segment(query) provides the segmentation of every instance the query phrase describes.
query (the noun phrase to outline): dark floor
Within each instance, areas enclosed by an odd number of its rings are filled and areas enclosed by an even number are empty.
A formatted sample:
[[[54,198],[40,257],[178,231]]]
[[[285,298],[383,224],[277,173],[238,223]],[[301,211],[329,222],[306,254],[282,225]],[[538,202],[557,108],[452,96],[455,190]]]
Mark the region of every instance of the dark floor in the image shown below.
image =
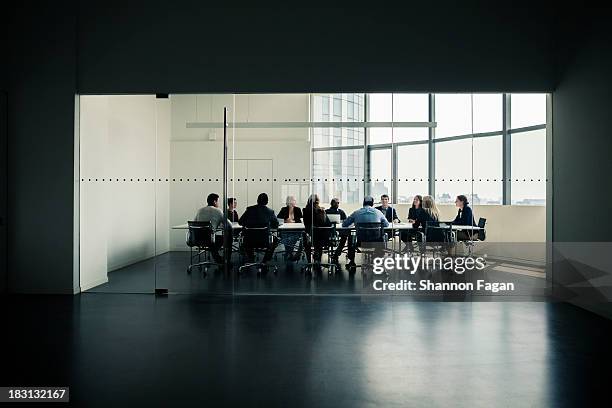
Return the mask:
[[[328,270],[324,269],[318,274],[306,277],[301,270],[305,264],[305,260],[296,263],[284,261],[282,255],[269,263],[279,269],[277,274],[270,272],[264,276],[258,276],[255,269],[246,270],[240,277],[236,273],[240,261],[236,253],[233,259],[235,273],[224,273],[220,267],[211,267],[206,275],[196,269],[190,274],[186,272],[190,256],[188,252],[177,251],[163,254],[108,273],[109,282],[88,290],[97,293],[154,293],[155,288],[166,288],[172,293],[183,294],[287,294],[299,295],[328,294],[357,295],[369,294],[382,295],[372,289],[372,280],[380,278],[370,273],[364,275],[359,268],[354,275],[347,272],[345,256],[341,257],[340,266],[333,275],[328,275]],[[495,299],[503,297],[513,300],[541,300],[547,297],[547,286],[544,267],[517,261],[504,261],[488,259],[487,268],[482,272],[474,272],[458,278],[474,280],[481,279],[503,282],[512,281],[518,286],[512,294],[497,293]],[[433,300],[484,300],[483,296],[475,292],[463,293],[413,293],[398,292],[384,294],[427,298]],[[436,281],[447,280],[449,274],[423,272],[413,275],[398,272],[391,275],[392,280],[406,279],[410,280],[429,279]]]
[[[1,385],[70,385],[72,402],[89,406],[345,406],[350,407],[371,406],[534,407],[590,406],[598,397],[609,398],[609,371],[612,366],[612,322],[567,304],[536,302],[410,302],[398,297],[392,300],[368,297],[206,296],[172,295],[162,299],[151,295],[85,294],[76,297],[32,296],[0,298],[4,336],[8,343],[2,358]]]

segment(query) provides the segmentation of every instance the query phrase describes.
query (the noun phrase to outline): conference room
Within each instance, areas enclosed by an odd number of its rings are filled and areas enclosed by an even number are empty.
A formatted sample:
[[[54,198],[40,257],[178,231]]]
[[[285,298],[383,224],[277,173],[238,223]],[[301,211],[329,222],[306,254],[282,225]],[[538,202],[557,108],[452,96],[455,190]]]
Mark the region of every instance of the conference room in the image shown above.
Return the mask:
[[[384,252],[389,256],[428,250],[426,235],[410,215],[414,207],[434,213],[454,256],[483,255],[487,257],[487,279],[498,280],[505,276],[527,280],[531,287],[544,287],[549,211],[550,103],[548,94],[511,94],[307,93],[301,94],[221,94],[79,95],[78,164],[79,255],[81,290],[118,293],[303,294],[336,293],[361,295],[368,293],[369,275],[359,266],[367,263],[368,251],[360,249],[356,225],[351,216],[364,207],[377,207],[388,223],[380,228]],[[455,220],[471,208],[471,222],[462,225]]]

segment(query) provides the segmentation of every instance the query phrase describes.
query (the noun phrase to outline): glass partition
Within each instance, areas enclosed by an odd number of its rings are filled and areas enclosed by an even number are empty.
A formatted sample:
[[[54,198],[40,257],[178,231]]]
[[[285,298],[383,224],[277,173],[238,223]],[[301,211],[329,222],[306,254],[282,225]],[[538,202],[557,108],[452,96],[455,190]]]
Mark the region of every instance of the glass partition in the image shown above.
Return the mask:
[[[154,180],[156,172],[156,100],[154,95],[89,95],[80,97],[80,141],[79,145],[80,181],[79,191],[80,197],[79,225],[80,229],[80,286],[82,291],[118,293],[153,293],[155,288],[156,224],[156,184]]]
[[[515,245],[546,242],[546,94],[486,94],[334,93],[326,94],[203,94],[80,96],[80,245],[81,289],[106,292],[218,294],[373,294],[372,253],[387,257],[443,254],[461,257],[486,252],[491,257],[490,267],[507,274],[509,262],[528,262],[538,265],[545,261],[544,247],[526,250]],[[358,221],[366,196],[389,223],[383,230],[371,255],[358,230],[358,222],[342,223],[353,214]],[[447,229],[437,238],[427,235],[424,212],[436,221],[434,226]],[[461,226],[462,196],[472,210],[471,228]],[[212,228],[200,239],[194,235],[207,225]],[[415,278],[400,272],[385,279]],[[435,248],[436,240],[448,241],[446,247]]]

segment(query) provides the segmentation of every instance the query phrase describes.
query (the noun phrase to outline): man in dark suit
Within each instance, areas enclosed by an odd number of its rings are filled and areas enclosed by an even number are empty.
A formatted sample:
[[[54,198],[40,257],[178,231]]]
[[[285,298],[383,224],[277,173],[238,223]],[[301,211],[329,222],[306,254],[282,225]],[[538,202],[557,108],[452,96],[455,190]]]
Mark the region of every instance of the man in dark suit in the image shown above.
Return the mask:
[[[266,193],[260,193],[257,199],[257,205],[247,207],[246,211],[242,215],[239,220],[240,225],[247,228],[257,228],[268,227],[273,229],[278,227],[278,221],[273,210],[267,207],[268,201],[268,197]],[[278,243],[277,237],[273,236],[273,241],[271,245],[269,245],[263,260],[264,263],[270,260]],[[245,240],[245,251],[249,260],[254,259],[254,254],[253,247],[249,247],[249,242]]]
[[[392,222],[399,222],[399,217],[398,217],[395,209],[389,205],[389,197],[386,193],[381,196],[381,202],[382,206],[375,207],[384,214],[387,221]]]

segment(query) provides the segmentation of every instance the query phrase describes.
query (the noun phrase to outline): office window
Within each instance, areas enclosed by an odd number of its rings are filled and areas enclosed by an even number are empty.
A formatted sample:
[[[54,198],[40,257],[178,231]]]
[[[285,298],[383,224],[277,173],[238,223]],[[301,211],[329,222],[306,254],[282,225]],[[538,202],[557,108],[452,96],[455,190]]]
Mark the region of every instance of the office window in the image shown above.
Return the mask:
[[[312,100],[312,121],[317,122],[336,122],[340,121],[347,122],[362,121],[364,108],[362,94],[330,94],[328,95],[313,95]],[[313,145],[314,148],[334,147],[363,145],[365,132],[363,128],[316,128],[312,129]]]
[[[367,122],[392,122],[392,94],[368,94],[368,99]],[[372,145],[381,144],[387,144],[392,142],[392,128],[368,128],[368,144]]]
[[[438,123],[435,131],[436,138],[472,134],[472,115],[471,98],[470,94],[435,94],[435,121]]]
[[[414,195],[428,195],[428,173],[429,169],[428,144],[425,143],[421,144],[397,146],[397,198],[396,203],[411,203]]]
[[[369,181],[369,194],[373,196],[376,200],[383,194],[388,194],[393,202],[392,190],[392,160],[391,149],[387,148],[388,149],[370,149],[368,157]]]
[[[510,98],[511,102],[511,112],[510,125],[511,129],[521,128],[523,127],[546,124],[546,94],[511,94]]]
[[[503,147],[502,134],[496,136],[473,138],[473,172],[474,176],[473,189],[473,197],[471,201],[475,204],[480,204],[501,205],[503,194],[503,183],[502,179],[503,171]]]
[[[503,94],[473,94],[473,107],[474,129],[474,133],[480,133],[500,131],[502,130],[503,122]]]
[[[472,144],[472,138],[435,143],[435,183],[436,199],[439,204],[447,204],[454,203],[456,196],[460,194],[466,195],[469,199],[472,195],[472,167],[473,163]]]
[[[363,186],[364,171],[363,166],[363,149],[356,148],[354,149],[319,151],[313,152],[313,192],[319,194],[322,203],[328,203],[333,197],[337,197],[346,203],[360,203],[364,195]]]
[[[393,122],[429,122],[429,94],[393,94],[392,98],[393,104],[392,113],[392,118]],[[429,128],[409,128],[393,127],[392,141],[396,143],[416,141],[427,140],[429,136]]]
[[[511,169],[512,173],[511,194],[513,205],[544,205],[546,198],[546,129],[511,134]]]

